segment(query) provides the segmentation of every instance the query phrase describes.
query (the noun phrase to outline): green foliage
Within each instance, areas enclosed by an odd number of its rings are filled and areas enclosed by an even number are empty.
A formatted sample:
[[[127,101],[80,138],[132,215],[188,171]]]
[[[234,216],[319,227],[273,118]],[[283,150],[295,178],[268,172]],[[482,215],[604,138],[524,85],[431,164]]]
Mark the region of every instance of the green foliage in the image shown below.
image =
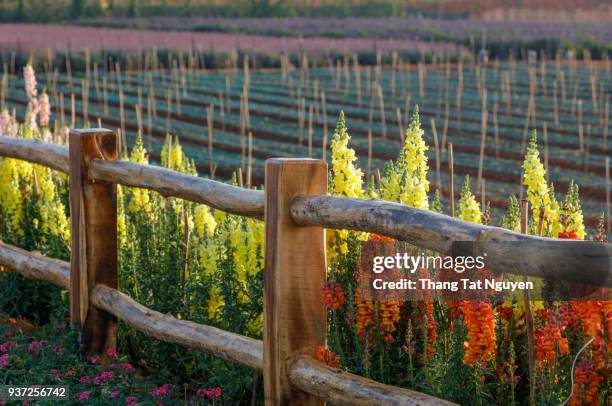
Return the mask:
[[[45,386],[52,385],[68,386],[69,390],[68,404],[79,404],[78,399],[90,405],[127,404],[129,397],[141,404],[155,404],[162,402],[167,405],[182,405],[190,398],[190,404],[204,405],[227,399],[227,395],[221,390],[218,397],[210,393],[221,384],[209,379],[209,387],[205,388],[202,384],[182,387],[176,380],[163,380],[163,376],[154,375],[145,378],[130,364],[125,356],[109,350],[103,355],[85,359],[79,356],[79,339],[77,331],[61,323],[48,324],[39,329],[22,323],[6,324],[0,319],[0,348],[5,361],[0,361],[0,385],[24,386],[37,385]],[[36,401],[41,405],[54,404],[58,401]],[[208,397],[203,391],[210,391]]]

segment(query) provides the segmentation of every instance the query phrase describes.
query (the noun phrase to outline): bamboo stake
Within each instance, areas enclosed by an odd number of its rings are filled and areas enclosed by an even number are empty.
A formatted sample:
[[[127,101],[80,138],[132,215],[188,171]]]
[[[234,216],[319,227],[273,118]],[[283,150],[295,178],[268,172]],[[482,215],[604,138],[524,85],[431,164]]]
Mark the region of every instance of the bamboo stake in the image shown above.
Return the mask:
[[[237,176],[238,186],[241,188],[243,188],[244,184],[243,181],[243,177],[242,168],[240,167],[238,167],[237,172]]]
[[[562,102],[565,103],[567,99],[566,94],[565,74],[564,71],[561,71],[560,74],[561,90],[561,94]]]
[[[381,86],[378,82],[377,87],[379,104],[381,119],[383,140],[387,140],[386,133],[386,120],[384,102],[382,87]]]
[[[166,133],[170,133],[171,120],[172,108],[172,93],[170,89],[166,89],[166,102],[167,106],[166,123]]]
[[[417,66],[418,66],[418,70],[419,88],[419,97],[421,102],[423,101],[425,96],[424,77],[424,72],[423,65],[420,61]]]
[[[559,118],[558,109],[557,90],[557,80],[553,81],[553,111],[555,126],[555,128],[559,128]]]
[[[396,114],[397,122],[399,133],[399,138],[401,141],[403,145],[404,142],[404,138],[405,134],[404,127],[402,121],[401,112],[399,107],[397,108],[396,109]]]
[[[137,125],[138,133],[142,135],[143,131],[142,119],[141,106],[138,104],[134,105],[137,121]]]
[[[152,147],[152,98],[152,94],[149,94],[149,96],[147,99],[147,125],[148,145]]]
[[[407,94],[405,99],[404,116],[404,123],[408,124],[410,123],[410,119],[409,115],[410,111],[411,95],[409,94]]]
[[[485,143],[486,141],[487,127],[488,111],[486,107],[487,93],[487,88],[483,89],[482,97],[481,130],[481,140],[479,161],[478,176],[477,187],[478,185],[478,190],[482,190],[483,169],[484,161]]]
[[[449,191],[450,197],[449,195],[451,211],[451,216],[455,218],[455,204],[454,181],[454,173],[453,150],[453,144],[449,142],[448,147],[448,157],[449,179]]]
[[[589,166],[590,142],[591,144],[592,129],[591,124],[587,124],[587,137],[583,160],[584,158],[584,180],[586,183],[587,179]]]
[[[65,105],[64,107],[65,102],[64,98],[65,98],[63,93],[61,93],[59,94],[60,106],[60,121],[62,129],[64,126],[65,128]]]
[[[610,102],[610,95],[606,95],[605,110],[603,129],[603,146],[604,150],[607,150],[607,143],[609,127]]]
[[[368,177],[372,172],[372,129],[368,127],[368,158],[367,167]]]
[[[230,95],[231,93],[231,84],[230,77],[228,76],[225,77],[226,95],[226,99],[227,97],[226,103],[225,105],[228,113],[232,112],[231,111]]]
[[[544,162],[546,181],[549,182],[549,159],[548,142],[548,138],[547,123],[545,120],[543,123],[544,150]]]
[[[528,289],[523,290],[524,297],[525,319],[526,324],[528,348],[529,386],[529,402],[530,406],[535,406],[535,383],[536,385],[535,376],[535,349],[533,333],[533,318],[531,310],[531,304],[530,293]],[[529,204],[526,199],[522,201],[523,208],[522,212],[521,231],[524,235],[528,233]],[[524,276],[523,281],[527,282],[527,276]]]
[[[584,141],[583,126],[582,115],[583,117],[582,110],[582,99],[578,100],[578,116],[579,138],[580,152],[584,152]]]
[[[75,97],[74,93],[71,93],[71,128],[76,128],[76,112],[75,101]]]
[[[498,125],[498,95],[497,90],[494,97],[494,99],[493,120],[494,128],[494,139],[496,150],[496,157],[499,158],[500,152],[499,126]]]
[[[207,118],[208,140],[208,150],[209,172],[211,178],[214,178],[216,169],[216,165],[214,164],[213,149],[213,134],[214,122],[213,124],[214,116],[214,105],[210,104],[207,108]]]
[[[125,119],[124,100],[124,96],[123,91],[119,92],[120,112],[120,126],[122,134],[125,134]]]
[[[328,121],[326,107],[326,103],[325,92],[321,90],[321,97],[323,113],[323,122],[324,130],[322,146],[322,158],[325,162],[326,160],[327,153],[328,131]]]
[[[353,68],[355,76],[356,82],[356,89],[359,108],[360,107],[362,106],[361,83],[361,71],[359,67],[359,63],[358,58],[356,53],[354,53],[353,56]]]
[[[610,216],[611,210],[610,211],[611,206],[611,202],[610,193],[611,189],[610,176],[610,157],[606,157],[605,171],[606,183],[606,208],[607,228],[607,232],[610,233],[611,231],[611,220]]]
[[[529,99],[528,106],[527,106],[525,119],[521,147],[521,153],[524,154],[526,145],[527,136],[529,128],[529,124],[533,101],[534,103],[533,97],[530,96]]]
[[[593,111],[596,115],[598,113],[597,92],[596,77],[593,75],[591,75],[590,78],[591,91],[592,101]]]
[[[313,117],[314,113],[313,108],[314,108],[313,104],[310,104],[309,110],[308,131],[308,158],[312,158],[313,136]]]
[[[252,160],[253,144],[253,135],[252,131],[248,131],[248,162],[247,169],[246,184],[246,188],[249,189],[252,187],[252,176],[253,164]]]
[[[441,156],[440,149],[437,132],[436,128],[435,119],[431,117],[430,123],[433,135],[434,144],[436,160],[436,172],[437,188],[440,189],[441,187],[441,177],[440,173],[441,161]]]
[[[485,214],[487,209],[486,189],[485,184],[485,178],[480,181],[482,182],[480,188],[480,206],[483,214]]]
[[[246,122],[244,110],[244,95],[240,95],[240,133],[241,155],[241,168],[246,168],[246,136],[247,138],[246,129]]]

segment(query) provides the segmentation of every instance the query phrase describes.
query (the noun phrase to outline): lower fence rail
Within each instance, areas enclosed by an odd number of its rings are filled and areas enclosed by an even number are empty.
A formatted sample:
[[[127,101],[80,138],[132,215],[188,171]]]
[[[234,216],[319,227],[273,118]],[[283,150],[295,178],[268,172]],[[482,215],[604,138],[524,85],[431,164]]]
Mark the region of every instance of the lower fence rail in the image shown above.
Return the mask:
[[[236,362],[259,371],[263,371],[263,345],[262,341],[222,330],[214,327],[178,319],[145,307],[118,290],[102,285],[96,285],[90,295],[91,304],[113,315],[138,331],[162,341],[202,351],[226,360]],[[325,365],[307,356],[300,354],[293,354],[285,362],[291,384],[296,388],[324,400],[340,405],[454,405],[454,403],[422,393],[377,382]],[[70,288],[70,263],[42,256],[40,253],[27,251],[0,241],[0,267],[19,274],[29,279],[48,282],[65,289]]]

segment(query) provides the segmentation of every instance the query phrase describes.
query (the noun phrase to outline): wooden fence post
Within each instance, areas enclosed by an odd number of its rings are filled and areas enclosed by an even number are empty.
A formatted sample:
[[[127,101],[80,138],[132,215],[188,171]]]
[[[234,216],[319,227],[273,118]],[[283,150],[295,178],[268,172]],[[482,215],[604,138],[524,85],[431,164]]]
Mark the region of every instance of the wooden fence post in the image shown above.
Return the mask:
[[[89,293],[96,284],[102,284],[112,288],[117,288],[117,239],[116,184],[109,182],[92,180],[88,179],[87,170],[90,159],[117,160],[117,148],[116,135],[110,130],[96,128],[70,130],[69,149],[70,182],[71,242],[70,301],[71,320],[80,327],[82,351],[87,355],[101,352],[108,348],[116,348],[116,318],[109,314],[91,305],[89,301]]]
[[[264,283],[264,388],[266,405],[323,405],[321,400],[291,387],[285,362],[290,355],[297,353],[313,356],[319,345],[325,345],[327,332],[326,311],[322,298],[322,286],[326,279],[325,236],[324,228],[311,226],[300,227],[292,219],[290,213],[290,202],[295,195],[322,195],[327,193],[327,166],[324,161],[311,159],[268,159],[265,166],[265,260]]]

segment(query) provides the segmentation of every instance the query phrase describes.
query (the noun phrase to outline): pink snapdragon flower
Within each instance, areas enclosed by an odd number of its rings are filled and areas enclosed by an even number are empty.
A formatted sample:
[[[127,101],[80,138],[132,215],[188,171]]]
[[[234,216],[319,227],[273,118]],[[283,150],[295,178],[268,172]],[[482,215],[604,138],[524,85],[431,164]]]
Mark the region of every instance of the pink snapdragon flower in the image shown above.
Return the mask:
[[[1,356],[0,357],[0,368],[6,368],[8,365],[8,363],[10,355],[7,353]]]
[[[12,349],[17,347],[17,343],[13,341],[8,341],[0,345],[0,353],[6,353]]]
[[[36,98],[37,94],[37,90],[36,88],[37,84],[36,79],[35,72],[32,66],[29,64],[24,67],[23,72],[24,81],[26,93],[30,100]]]
[[[212,399],[220,397],[222,392],[220,387],[215,387],[217,388],[209,389],[203,389],[197,390],[196,395],[199,396],[210,398]]]
[[[125,405],[128,406],[137,406],[138,404],[138,400],[136,397],[132,396],[131,396],[127,398],[126,399]]]
[[[96,386],[97,385],[101,384],[113,378],[113,372],[109,371],[104,371],[99,375],[95,377],[93,382]]]
[[[152,396],[157,397],[162,397],[171,394],[172,390],[171,391],[171,386],[170,384],[166,384],[161,387],[157,388],[156,388],[150,392]]]
[[[39,123],[41,127],[48,127],[49,125],[51,113],[51,108],[48,96],[44,90],[40,97],[38,107]]]
[[[90,396],[91,392],[92,391],[81,391],[78,396],[78,400],[88,400]]]

